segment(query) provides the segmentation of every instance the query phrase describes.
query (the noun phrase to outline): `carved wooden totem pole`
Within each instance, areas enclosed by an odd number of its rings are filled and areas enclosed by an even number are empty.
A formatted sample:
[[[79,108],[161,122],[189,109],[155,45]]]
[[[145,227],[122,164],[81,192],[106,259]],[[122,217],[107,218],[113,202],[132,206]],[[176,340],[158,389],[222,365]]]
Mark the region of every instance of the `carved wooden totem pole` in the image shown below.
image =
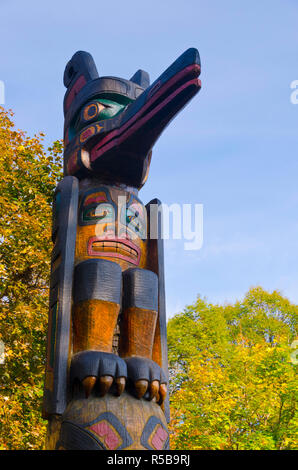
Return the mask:
[[[197,49],[187,49],[151,86],[147,72],[139,70],[128,80],[112,77],[99,77],[92,56],[85,52],[76,52],[66,67],[63,80],[67,89],[64,101],[65,126],[64,131],[64,178],[58,185],[54,196],[52,237],[53,243],[46,371],[43,412],[49,422],[46,449],[152,449],[167,449],[169,445],[167,425],[169,421],[167,353],[164,278],[163,243],[160,233],[158,199],[144,206],[137,195],[147,178],[153,146],[165,127],[199,90],[200,59]]]

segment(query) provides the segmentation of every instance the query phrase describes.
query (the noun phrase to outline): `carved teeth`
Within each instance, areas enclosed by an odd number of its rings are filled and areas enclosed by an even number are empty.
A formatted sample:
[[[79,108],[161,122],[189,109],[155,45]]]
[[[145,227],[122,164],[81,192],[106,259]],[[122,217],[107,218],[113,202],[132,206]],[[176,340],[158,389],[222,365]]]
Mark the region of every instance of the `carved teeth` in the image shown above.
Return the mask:
[[[89,152],[84,149],[82,149],[81,152],[81,158],[83,163],[86,168],[91,169],[90,164],[90,156]]]
[[[136,250],[121,242],[117,242],[104,240],[97,240],[92,243],[92,249],[97,252],[108,252],[112,253],[115,252],[125,256],[129,256],[134,258],[136,259],[138,258],[138,254]]]

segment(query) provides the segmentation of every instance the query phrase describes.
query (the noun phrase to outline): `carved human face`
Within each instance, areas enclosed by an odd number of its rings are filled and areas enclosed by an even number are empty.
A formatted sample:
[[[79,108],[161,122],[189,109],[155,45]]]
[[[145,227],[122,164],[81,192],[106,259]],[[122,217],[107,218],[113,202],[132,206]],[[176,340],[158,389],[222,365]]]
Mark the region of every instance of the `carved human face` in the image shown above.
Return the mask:
[[[87,190],[81,195],[77,233],[76,254],[76,261],[91,258],[103,258],[119,263],[123,269],[136,266],[144,267],[146,259],[147,219],[146,209],[137,197],[131,193],[117,188],[98,185],[98,186]]]

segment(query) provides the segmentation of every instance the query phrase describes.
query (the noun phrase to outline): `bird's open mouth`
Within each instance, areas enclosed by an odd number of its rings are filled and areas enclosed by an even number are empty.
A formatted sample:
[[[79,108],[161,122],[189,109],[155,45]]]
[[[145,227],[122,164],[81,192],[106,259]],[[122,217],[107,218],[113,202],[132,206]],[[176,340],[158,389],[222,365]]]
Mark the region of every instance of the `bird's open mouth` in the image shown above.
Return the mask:
[[[155,140],[165,126],[200,88],[201,84],[198,76],[200,73],[200,67],[197,63],[188,66],[163,83],[163,80],[158,81],[141,95],[139,99],[129,107],[121,125],[116,129],[106,134],[104,132],[97,137],[98,142],[92,149],[90,153],[91,161],[95,166],[99,157],[108,151],[124,143],[130,137],[137,132],[141,132],[145,125],[149,125],[157,128],[154,135],[151,139]],[[151,148],[153,142],[149,142],[148,147]],[[142,136],[145,141],[146,137]]]
[[[81,129],[79,135],[69,143],[65,152],[65,158],[68,174],[75,174],[90,172],[95,172],[108,179],[112,176],[118,181],[137,188],[141,187],[149,164],[148,161],[150,152],[154,144],[167,125],[201,88],[199,77],[201,69],[198,50],[191,48],[186,51],[134,100],[121,112],[113,117],[96,121]],[[90,99],[95,97],[99,100],[103,93],[100,87],[100,80],[90,81],[93,87],[89,86],[90,90]],[[96,95],[97,85],[100,91]],[[66,128],[71,123],[67,122]]]
[[[109,239],[100,239],[96,237],[89,238],[88,247],[88,255],[93,256],[97,256],[118,258],[131,263],[138,266],[140,259],[140,248],[133,243],[131,241],[119,238]]]

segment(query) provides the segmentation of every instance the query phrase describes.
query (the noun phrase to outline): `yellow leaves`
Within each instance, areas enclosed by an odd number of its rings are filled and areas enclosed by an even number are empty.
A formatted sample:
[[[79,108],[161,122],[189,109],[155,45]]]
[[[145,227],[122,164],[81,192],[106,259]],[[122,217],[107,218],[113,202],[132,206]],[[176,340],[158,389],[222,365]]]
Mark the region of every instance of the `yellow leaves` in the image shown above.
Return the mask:
[[[183,313],[171,319],[168,326],[170,373],[172,381],[171,411],[175,418],[171,425],[173,449],[263,449],[298,448],[298,429],[295,406],[298,396],[298,386],[293,365],[287,360],[290,349],[290,339],[296,336],[292,334],[297,330],[297,306],[290,304],[277,293],[269,294],[259,288],[250,291],[243,301],[223,308],[204,303],[201,299],[193,308],[193,315],[190,307]],[[180,378],[170,370],[182,370]],[[212,313],[213,320],[209,321]]]
[[[37,449],[42,447],[42,441],[45,431],[45,424],[41,418],[41,407],[45,351],[45,343],[47,316],[49,270],[51,246],[51,204],[53,191],[62,174],[61,163],[61,146],[53,144],[54,150],[49,154],[44,151],[40,135],[29,139],[24,132],[14,130],[14,125],[11,119],[12,114],[0,109],[0,232],[1,236],[0,249],[0,334],[5,344],[5,364],[0,366],[0,409],[2,414],[0,421],[0,447],[7,449]],[[9,397],[8,401],[2,398]]]

